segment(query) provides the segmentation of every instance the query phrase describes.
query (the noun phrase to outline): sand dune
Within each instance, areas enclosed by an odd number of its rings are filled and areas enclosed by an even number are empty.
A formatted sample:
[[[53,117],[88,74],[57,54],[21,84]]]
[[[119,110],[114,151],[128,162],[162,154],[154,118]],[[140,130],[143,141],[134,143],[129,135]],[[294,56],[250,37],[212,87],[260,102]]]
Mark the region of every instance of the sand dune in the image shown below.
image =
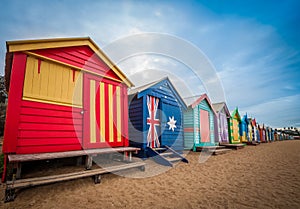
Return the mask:
[[[248,146],[243,149],[216,156],[212,156],[204,163],[199,163],[199,153],[190,152],[187,156],[190,164],[180,163],[171,169],[158,165],[148,159],[145,173],[137,169],[122,172],[122,176],[111,174],[104,175],[101,184],[94,184],[90,178],[83,179],[26,189],[19,192],[14,202],[6,203],[1,202],[0,207],[5,208],[240,208],[300,208],[300,140],[277,142],[255,146]],[[3,190],[0,195],[3,197]]]

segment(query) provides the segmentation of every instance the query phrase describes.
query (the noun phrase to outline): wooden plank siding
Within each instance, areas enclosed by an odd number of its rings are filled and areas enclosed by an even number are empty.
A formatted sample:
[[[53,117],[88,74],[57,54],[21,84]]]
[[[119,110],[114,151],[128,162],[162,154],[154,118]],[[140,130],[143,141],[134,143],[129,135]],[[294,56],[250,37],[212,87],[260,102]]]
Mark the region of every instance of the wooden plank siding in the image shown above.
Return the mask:
[[[185,149],[194,149],[198,146],[212,146],[216,145],[215,138],[215,114],[209,101],[207,95],[203,94],[195,102],[189,105],[188,109],[184,113],[184,145]],[[205,126],[208,130],[208,136],[204,140],[201,130]],[[200,116],[203,110],[208,117],[205,122]]]
[[[129,98],[129,137],[131,146],[142,148],[145,148],[145,145],[143,143],[143,117],[143,98],[139,98],[138,100],[135,96],[135,98]]]
[[[28,101],[22,101],[21,104],[20,121],[18,127],[17,148],[16,153],[23,154],[31,153],[50,152],[48,151],[54,152],[66,150],[77,150],[81,148],[82,131],[82,118],[81,109],[79,108],[36,102]]]
[[[52,49],[43,50],[45,49],[39,50],[37,50],[31,51],[37,54],[65,63],[94,72],[99,73],[106,75],[115,79],[119,79],[119,77],[92,51],[89,47],[85,46],[80,46],[76,47],[67,47],[55,49],[56,48]]]
[[[194,145],[194,141],[196,143],[200,143],[198,135],[199,135],[199,131],[196,128],[198,124],[198,117],[199,115],[195,113],[194,109],[190,108],[187,108],[189,109],[185,112],[184,113],[184,147],[187,149],[192,149]]]
[[[62,66],[54,63],[42,61],[32,57],[28,56],[27,58],[26,69],[23,92],[23,99],[26,100],[37,101],[55,104],[67,105],[71,106],[82,107],[82,73],[74,70],[68,67]]]
[[[57,152],[114,146],[128,146],[128,112],[127,89],[133,85],[120,70],[95,44],[90,38],[71,38],[69,39],[48,39],[6,42],[7,52],[12,56],[8,56],[6,74],[11,75],[8,81],[10,85],[8,89],[9,93],[3,150],[4,154],[29,154],[48,152]]]
[[[134,91],[130,94],[129,101],[130,99],[129,110],[130,126],[129,130],[130,136],[130,146],[137,146],[142,148],[142,152],[146,153],[147,145],[147,139],[150,127],[147,123],[147,118],[150,118],[147,103],[147,97],[152,98],[158,99],[157,113],[155,116],[155,120],[159,120],[159,125],[155,126],[156,131],[159,139],[159,143],[161,147],[168,146],[177,151],[181,152],[183,149],[183,108],[186,108],[184,103],[179,94],[175,91],[173,86],[167,77],[161,80],[153,83],[153,85],[144,85],[148,88],[139,87],[140,91]],[[170,129],[168,122],[170,121],[170,117],[177,121],[176,122],[174,130]]]

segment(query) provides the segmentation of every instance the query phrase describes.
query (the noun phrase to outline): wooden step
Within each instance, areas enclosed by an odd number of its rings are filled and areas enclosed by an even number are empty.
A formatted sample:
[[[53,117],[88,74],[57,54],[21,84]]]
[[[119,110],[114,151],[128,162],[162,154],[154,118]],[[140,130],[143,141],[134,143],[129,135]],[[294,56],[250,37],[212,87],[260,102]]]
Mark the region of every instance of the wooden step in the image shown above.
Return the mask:
[[[64,181],[70,180],[87,177],[97,175],[113,172],[124,170],[137,167],[144,167],[146,163],[140,162],[136,162],[134,163],[130,163],[122,165],[112,166],[111,167],[88,170],[71,173],[56,175],[41,177],[23,179],[12,181],[7,181],[6,184],[7,189],[12,189],[21,188],[40,185],[47,184]]]
[[[165,158],[170,162],[181,161],[182,159],[183,158],[175,157],[173,158]]]
[[[153,150],[158,151],[165,151],[167,149],[163,147],[158,147],[160,148],[152,148]]]
[[[72,157],[90,155],[105,154],[109,153],[122,152],[136,152],[140,150],[140,148],[130,147],[118,147],[114,148],[109,148],[93,149],[83,150],[73,151],[59,152],[47,153],[27,154],[9,154],[8,156],[9,162],[22,162],[40,160],[44,160],[62,158]]]
[[[171,152],[162,152],[164,153],[159,153],[160,155],[166,157],[174,154]]]

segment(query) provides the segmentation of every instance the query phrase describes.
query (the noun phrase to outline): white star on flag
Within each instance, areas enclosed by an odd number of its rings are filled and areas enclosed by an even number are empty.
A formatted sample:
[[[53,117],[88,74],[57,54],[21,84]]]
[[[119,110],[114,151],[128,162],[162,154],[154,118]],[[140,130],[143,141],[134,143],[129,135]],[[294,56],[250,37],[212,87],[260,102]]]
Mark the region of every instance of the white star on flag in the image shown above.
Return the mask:
[[[175,125],[177,121],[175,119],[174,121],[174,116],[170,117],[169,118],[169,122],[166,123],[169,125],[169,131],[171,128],[174,133],[174,129],[176,128],[176,125]]]

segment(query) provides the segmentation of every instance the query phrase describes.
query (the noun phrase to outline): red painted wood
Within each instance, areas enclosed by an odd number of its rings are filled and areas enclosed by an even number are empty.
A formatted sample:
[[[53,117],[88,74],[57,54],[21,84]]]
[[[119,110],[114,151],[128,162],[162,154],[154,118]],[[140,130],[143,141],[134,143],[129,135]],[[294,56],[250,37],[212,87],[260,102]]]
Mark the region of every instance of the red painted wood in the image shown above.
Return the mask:
[[[194,131],[199,132],[200,132],[200,129],[198,128],[193,129],[195,128],[184,128],[184,132],[189,132],[193,133]]]
[[[75,78],[76,70],[73,69],[72,72],[72,78],[73,82],[75,82]]]
[[[116,86],[113,86],[113,98],[112,96],[113,100],[113,124],[114,140],[114,146],[117,146],[118,142],[117,139],[118,141],[117,133],[118,135],[117,128],[117,103]]]
[[[39,58],[38,63],[38,72],[40,75],[41,64],[41,60]]]
[[[111,136],[110,135],[109,124],[108,126],[109,122],[109,117],[110,117],[108,108],[109,106],[109,99],[108,86],[106,83],[104,87],[105,97],[105,124],[106,124],[105,129],[105,136],[106,140],[105,140],[108,144],[109,142],[109,140]]]
[[[35,50],[34,52],[43,56],[59,61],[82,68],[89,70],[93,72],[105,74],[113,78],[118,79],[118,76],[88,47],[86,46],[81,46],[79,47],[69,47],[57,49],[49,49]],[[83,50],[86,53],[82,53]]]
[[[23,130],[19,130],[18,134],[18,138],[22,139],[31,138],[71,138],[76,137],[80,139],[82,138],[82,130],[81,132],[79,131],[73,132],[75,131],[55,131],[57,132],[50,131],[50,132],[46,130],[47,131],[39,131]]]
[[[89,103],[90,97],[90,81],[89,74],[84,74],[84,83],[83,90],[84,104],[83,102],[84,108],[84,114],[83,137],[84,135],[83,142],[83,147],[87,149],[90,141],[90,101]]]
[[[62,138],[56,137],[58,138],[45,138],[23,139],[19,139],[17,145],[18,147],[29,146],[42,146],[59,145],[57,146],[66,145],[76,145],[80,144],[77,137],[75,138]]]
[[[80,144],[70,145],[63,145],[63,144],[59,146],[55,145],[47,146],[38,146],[40,145],[35,146],[23,147],[18,147],[18,154],[24,154],[39,153],[56,152],[68,151],[81,150],[81,146]]]
[[[72,119],[73,117],[75,118],[79,118],[80,120],[80,113],[75,114],[70,111],[63,111],[55,110],[39,109],[35,108],[23,107],[21,110],[21,114],[24,115],[30,115],[43,116],[47,116],[51,115],[60,118],[68,118]]]
[[[32,121],[36,122],[34,123],[49,124],[61,124],[65,125],[67,124],[71,125],[75,124],[78,125],[82,125],[83,123],[82,119],[80,118],[74,118],[76,119],[68,118],[60,118],[53,116],[48,116],[50,117],[44,116],[24,115],[21,115],[20,118],[20,122],[23,123],[29,123]]]
[[[127,89],[124,84],[122,89],[123,91],[123,97],[122,95],[123,101],[123,110],[122,114],[123,118],[123,134],[122,132],[124,142],[124,146],[129,146],[128,131],[128,100]]]
[[[23,100],[22,103],[22,107],[26,107],[42,109],[51,110],[64,111],[80,113],[81,112],[81,108],[70,107],[68,106],[63,106],[55,104],[50,104],[39,102],[35,102]]]
[[[121,91],[124,95],[121,99],[122,109],[122,141],[117,143],[116,108],[116,96],[115,94],[116,86],[121,84],[115,81],[85,73],[84,74],[83,90],[84,110],[85,110],[84,117],[81,113],[82,109],[40,102],[22,101],[22,95],[26,63],[26,55],[19,53],[15,53],[14,55],[11,73],[11,81],[8,104],[4,143],[3,148],[4,153],[31,153],[48,152],[65,151],[82,149],[82,144],[89,144],[89,148],[95,148],[117,146],[128,146],[128,129],[127,90],[126,86],[122,85]],[[113,78],[119,79],[117,75],[97,56],[94,53],[90,48],[86,46],[80,47],[71,47],[56,49],[35,50],[34,52],[44,56],[95,72],[105,74]],[[105,83],[106,124],[108,124],[108,117],[113,117],[114,123],[114,135],[113,142],[109,142],[109,126],[106,126],[106,143],[100,143],[99,131],[100,125],[100,118],[99,83],[100,81]],[[96,106],[97,114],[96,118],[97,124],[96,132],[97,138],[97,143],[93,144],[89,143],[90,139],[89,98],[90,88],[89,83],[90,79],[94,79],[97,83],[96,88],[97,95]],[[113,115],[110,116],[108,110],[108,84],[112,84],[114,93],[113,100]],[[40,69],[41,62],[39,60],[38,69]]]
[[[40,130],[49,131],[75,131],[75,129],[79,129],[81,125],[76,125],[70,124],[72,125],[58,124],[48,124],[30,123],[20,123],[19,128],[19,130],[31,130],[42,131]]]
[[[116,85],[113,85],[113,94],[112,99],[113,99],[112,103],[113,113],[114,114],[110,115],[108,109],[109,103],[108,96],[108,86],[109,80],[100,78],[96,76],[88,74],[85,74],[84,79],[84,92],[85,96],[84,105],[84,109],[86,110],[84,118],[84,148],[94,148],[111,147],[124,146],[123,136],[121,139],[121,143],[117,141],[117,125],[116,123],[117,119],[116,115],[117,109],[116,98],[117,98],[115,93],[116,89]],[[97,85],[96,86],[96,112],[97,130],[96,128],[97,139],[96,143],[90,143],[90,114],[89,110],[90,106],[90,80],[95,80]],[[105,125],[106,123],[105,130],[105,143],[100,142],[100,121],[100,100],[99,85],[100,81],[105,83],[104,88],[104,93],[105,101],[104,99],[105,107]],[[112,118],[114,123],[113,124],[113,130],[114,136],[110,135],[109,122],[109,118]],[[123,124],[123,115],[121,115],[122,122]],[[110,141],[113,136],[113,140],[111,143]],[[113,84],[118,84],[117,82],[113,82]],[[121,92],[124,91],[122,87]],[[123,110],[121,113],[123,114]],[[120,101],[123,102],[123,100]],[[128,123],[128,121],[125,122]]]
[[[96,108],[95,106],[96,118],[96,141],[99,142],[100,142],[100,89],[99,82],[96,82],[96,88],[95,93],[96,91],[96,95],[95,99],[96,99],[95,104]]]
[[[46,104],[41,102],[23,101],[21,103],[21,113],[18,128],[18,135],[17,148],[16,153],[32,153],[41,152],[40,149],[37,149],[38,146],[43,146],[43,152],[50,152],[50,150],[46,151],[46,147],[55,144],[58,148],[55,149],[64,151],[64,146],[68,151],[70,146],[73,147],[81,147],[76,149],[81,149],[82,135],[82,128],[83,118],[80,113],[81,109],[77,108],[64,106],[51,104]]]
[[[13,61],[12,65],[10,83],[8,102],[7,108],[5,128],[4,130],[3,153],[12,153],[16,152],[17,136],[18,127],[20,115],[22,94],[26,64],[26,60],[27,56],[21,53],[14,53]]]

